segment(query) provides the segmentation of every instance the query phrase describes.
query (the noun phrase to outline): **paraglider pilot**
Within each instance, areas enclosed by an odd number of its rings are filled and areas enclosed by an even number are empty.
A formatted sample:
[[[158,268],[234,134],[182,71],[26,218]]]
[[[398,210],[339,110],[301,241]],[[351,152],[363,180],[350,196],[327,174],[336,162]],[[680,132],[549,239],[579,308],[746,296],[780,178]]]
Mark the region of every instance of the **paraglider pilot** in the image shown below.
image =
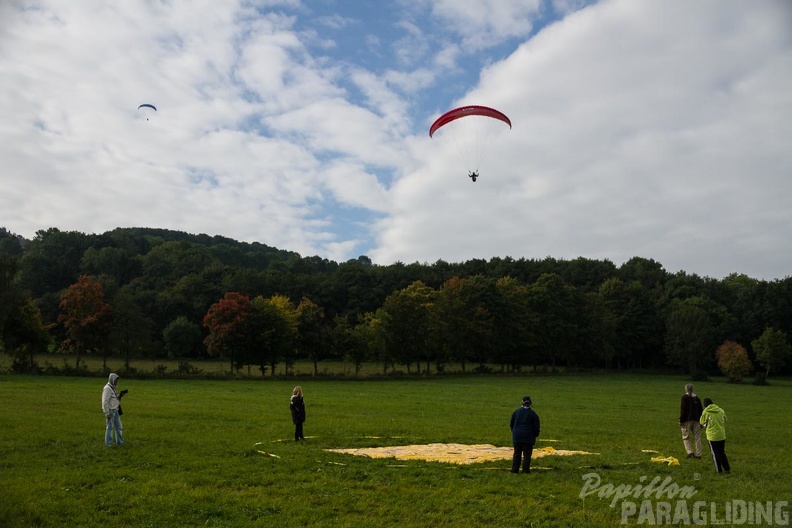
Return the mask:
[[[468,176],[472,179],[473,182],[477,182],[476,181],[479,176],[479,175],[478,171],[471,171]]]

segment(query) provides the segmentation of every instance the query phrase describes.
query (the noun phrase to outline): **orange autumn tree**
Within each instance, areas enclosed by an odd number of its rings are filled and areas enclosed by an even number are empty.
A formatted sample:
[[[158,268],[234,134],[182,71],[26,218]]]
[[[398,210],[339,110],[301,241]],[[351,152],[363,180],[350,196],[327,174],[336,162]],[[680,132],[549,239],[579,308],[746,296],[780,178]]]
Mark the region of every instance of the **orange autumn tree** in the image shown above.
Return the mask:
[[[63,325],[67,336],[61,347],[66,350],[74,350],[76,354],[76,368],[79,368],[83,352],[88,354],[102,352],[106,362],[106,350],[108,338],[112,327],[112,306],[105,301],[104,289],[101,284],[90,277],[84,275],[79,277],[78,282],[68,287],[60,296],[60,313],[57,321]]]
[[[204,327],[210,332],[204,342],[210,356],[223,356],[229,358],[231,371],[238,370],[241,364],[242,353],[246,349],[248,338],[248,322],[251,310],[251,301],[248,297],[237,292],[228,292],[218,301],[210,307],[203,320]]]
[[[727,340],[718,347],[716,352],[717,360],[717,364],[722,373],[728,377],[730,383],[740,383],[743,376],[752,373],[754,369],[746,350],[743,346],[731,340]]]

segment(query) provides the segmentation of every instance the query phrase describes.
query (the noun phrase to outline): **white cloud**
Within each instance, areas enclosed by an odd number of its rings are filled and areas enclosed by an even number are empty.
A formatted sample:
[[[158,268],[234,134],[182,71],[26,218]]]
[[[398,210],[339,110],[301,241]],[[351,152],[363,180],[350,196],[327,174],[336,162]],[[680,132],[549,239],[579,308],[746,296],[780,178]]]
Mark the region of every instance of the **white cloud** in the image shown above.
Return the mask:
[[[493,256],[626,259],[638,255],[659,260],[667,269],[721,276],[735,270],[759,277],[782,277],[792,270],[792,214],[784,201],[792,189],[792,161],[787,143],[792,134],[792,10],[786,2],[610,0],[585,7],[577,0],[442,1],[404,0],[386,13],[404,15],[380,26],[364,18],[366,10],[330,13],[320,4],[280,1],[253,4],[240,0],[111,3],[40,1],[28,10],[9,2],[0,4],[0,225],[28,237],[49,226],[97,233],[120,226],[147,226],[217,234],[342,261],[366,252],[378,263],[489,258]],[[515,126],[491,142],[479,182],[469,182],[458,149],[425,133],[438,107],[451,108],[447,93],[465,94],[457,103],[487,104],[507,112]],[[485,52],[506,41],[522,43],[503,61]],[[348,47],[369,38],[379,43],[373,54]],[[570,14],[532,36],[539,25],[558,12]],[[144,102],[158,105],[148,122],[136,106]],[[471,64],[491,64],[478,72]]]
[[[660,260],[668,269],[722,276],[734,271],[779,278],[790,273],[788,255],[792,254],[792,212],[783,202],[792,189],[792,158],[783,138],[792,137],[792,79],[789,10],[780,3],[764,2],[749,7],[738,2],[714,3],[612,1],[589,7],[554,25],[521,46],[512,56],[483,72],[480,84],[459,103],[486,101],[510,115],[515,128],[492,145],[487,159],[492,160],[477,184],[471,184],[455,169],[427,159],[425,171],[409,175],[393,192],[398,214],[382,221],[378,249],[371,254],[376,262],[450,260],[497,256],[608,258],[619,262],[638,255]]]
[[[6,8],[3,42],[0,66],[7,89],[0,92],[0,105],[6,118],[0,129],[9,140],[0,145],[0,157],[8,162],[1,176],[4,192],[0,194],[0,224],[31,238],[35,230],[53,226],[98,233],[119,226],[142,225],[227,235],[243,240],[254,240],[306,254],[331,254],[359,245],[359,240],[344,241],[329,222],[322,208],[328,194],[344,205],[383,210],[384,189],[363,167],[368,164],[392,164],[397,157],[392,151],[393,137],[400,125],[398,100],[380,107],[387,89],[373,77],[363,84],[381,116],[343,99],[346,91],[337,83],[346,67],[326,63],[311,56],[300,38],[315,38],[294,30],[295,17],[276,12],[255,12],[233,1],[219,2],[175,2],[143,8],[144,4],[112,5],[96,1],[93,5],[41,2],[38,10],[26,11]],[[363,200],[337,174],[348,165],[352,181],[370,190]],[[136,108],[142,102],[155,104],[159,110],[147,120]],[[326,157],[351,156],[350,161],[321,168]]]
[[[463,46],[475,50],[486,48],[508,38],[525,37],[531,33],[534,20],[539,16],[542,4],[541,0],[515,0],[506,2],[498,0],[425,0],[434,15],[445,22],[451,30],[462,37]]]

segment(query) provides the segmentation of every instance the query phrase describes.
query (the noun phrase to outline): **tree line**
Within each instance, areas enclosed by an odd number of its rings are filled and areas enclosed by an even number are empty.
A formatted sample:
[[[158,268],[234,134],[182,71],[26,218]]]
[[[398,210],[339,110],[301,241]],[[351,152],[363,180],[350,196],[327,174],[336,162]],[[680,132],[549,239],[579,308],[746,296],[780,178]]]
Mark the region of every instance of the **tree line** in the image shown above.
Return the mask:
[[[719,280],[683,272],[669,273],[653,259],[636,256],[618,267],[608,260],[497,258],[450,262],[374,265],[366,255],[340,263],[314,256],[307,257],[261,244],[160,229],[123,228],[96,235],[50,228],[27,240],[0,227],[0,345],[18,371],[36,369],[36,354],[62,352],[76,357],[77,369],[84,355],[131,358],[223,358],[232,370],[257,368],[263,374],[288,371],[296,360],[311,360],[316,373],[322,360],[344,358],[358,366],[367,361],[379,361],[384,373],[400,367],[410,372],[442,372],[452,361],[466,371],[520,371],[527,368],[678,369],[697,379],[719,369],[734,380],[758,370],[759,376],[790,373],[788,337],[792,331],[792,276],[767,282],[736,273]]]

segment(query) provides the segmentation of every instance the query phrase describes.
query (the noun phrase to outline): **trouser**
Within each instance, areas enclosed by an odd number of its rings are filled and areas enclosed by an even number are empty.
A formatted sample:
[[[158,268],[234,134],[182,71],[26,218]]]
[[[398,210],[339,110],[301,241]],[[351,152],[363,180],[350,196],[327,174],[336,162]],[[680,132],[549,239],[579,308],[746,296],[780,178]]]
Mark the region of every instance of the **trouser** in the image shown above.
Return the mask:
[[[115,443],[122,446],[124,442],[122,434],[123,428],[121,420],[117,409],[110,410],[110,418],[106,418],[105,445],[110,446],[113,442],[113,437],[115,432]]]
[[[295,435],[294,433],[295,440],[304,440],[303,431],[303,422],[299,422],[295,424]]]
[[[687,454],[694,454],[700,457],[702,449],[701,446],[701,427],[699,421],[687,421],[681,423],[681,428],[683,443]],[[695,443],[695,450],[694,452],[693,445]]]
[[[529,473],[533,448],[535,444],[531,444],[522,442],[516,442],[514,445],[514,450],[511,473],[518,473],[522,462],[524,473]]]
[[[730,468],[727,456],[725,450],[725,446],[726,440],[721,440],[719,441],[709,441],[714,462],[717,472],[720,473],[724,472],[728,473],[730,472]]]

